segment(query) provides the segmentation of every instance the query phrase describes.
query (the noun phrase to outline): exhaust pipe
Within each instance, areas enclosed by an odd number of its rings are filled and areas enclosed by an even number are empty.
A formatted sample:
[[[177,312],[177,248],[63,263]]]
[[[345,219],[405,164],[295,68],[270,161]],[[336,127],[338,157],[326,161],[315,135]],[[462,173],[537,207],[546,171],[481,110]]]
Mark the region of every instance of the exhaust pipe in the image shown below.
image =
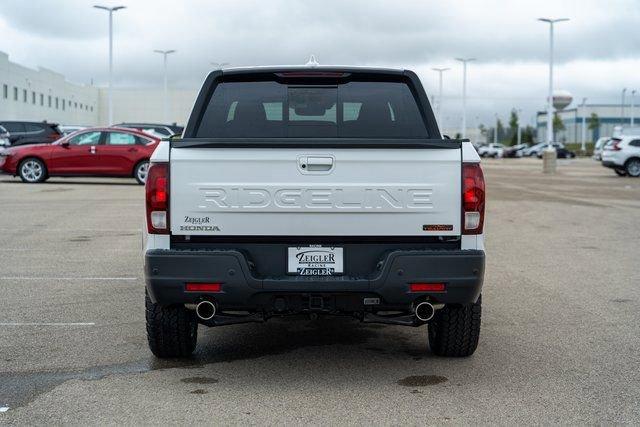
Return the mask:
[[[426,322],[432,319],[435,313],[435,309],[434,309],[433,305],[428,302],[421,302],[416,306],[415,310],[415,314],[417,318],[421,321]]]
[[[199,319],[204,320],[210,320],[215,316],[216,312],[216,305],[212,302],[208,300],[203,300],[197,304],[195,310],[197,315]]]

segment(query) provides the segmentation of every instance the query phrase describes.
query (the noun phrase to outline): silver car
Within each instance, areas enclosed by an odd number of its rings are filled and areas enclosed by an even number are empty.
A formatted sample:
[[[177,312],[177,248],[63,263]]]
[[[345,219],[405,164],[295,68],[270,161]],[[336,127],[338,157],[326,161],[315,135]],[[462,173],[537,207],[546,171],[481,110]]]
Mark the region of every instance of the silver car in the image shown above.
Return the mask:
[[[10,135],[9,133],[4,127],[0,126],[0,151],[1,151],[10,146]]]
[[[597,161],[601,161],[602,159],[602,154],[604,147],[611,139],[610,137],[600,137],[596,142],[594,146],[594,150],[592,158]]]

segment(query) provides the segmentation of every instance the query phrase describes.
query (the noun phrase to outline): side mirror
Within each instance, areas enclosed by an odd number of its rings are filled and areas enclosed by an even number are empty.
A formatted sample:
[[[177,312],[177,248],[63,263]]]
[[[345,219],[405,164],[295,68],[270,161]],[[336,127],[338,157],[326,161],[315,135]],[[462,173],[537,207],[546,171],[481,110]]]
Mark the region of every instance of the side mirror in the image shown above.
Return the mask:
[[[67,148],[69,145],[69,141],[67,140],[63,141],[61,141],[60,144],[62,147]]]

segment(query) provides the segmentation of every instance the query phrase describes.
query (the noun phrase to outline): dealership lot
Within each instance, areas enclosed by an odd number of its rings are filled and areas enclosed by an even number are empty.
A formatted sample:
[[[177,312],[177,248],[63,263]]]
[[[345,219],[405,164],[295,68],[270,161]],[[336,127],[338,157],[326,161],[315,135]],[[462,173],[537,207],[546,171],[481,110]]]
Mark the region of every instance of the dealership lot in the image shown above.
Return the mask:
[[[559,161],[559,175],[544,176],[538,159],[503,159],[483,161],[488,184],[487,254],[482,335],[477,353],[467,360],[434,358],[426,349],[426,329],[361,324],[348,319],[286,320],[202,330],[195,356],[189,361],[157,361],[148,352],[145,335],[140,230],[143,219],[143,189],[132,179],[53,179],[42,185],[26,185],[9,176],[0,176],[0,405],[9,409],[0,414],[0,423],[164,423],[168,422],[269,423],[511,423],[585,423],[640,422],[640,274],[637,269],[640,234],[640,179],[621,178],[589,159]]]

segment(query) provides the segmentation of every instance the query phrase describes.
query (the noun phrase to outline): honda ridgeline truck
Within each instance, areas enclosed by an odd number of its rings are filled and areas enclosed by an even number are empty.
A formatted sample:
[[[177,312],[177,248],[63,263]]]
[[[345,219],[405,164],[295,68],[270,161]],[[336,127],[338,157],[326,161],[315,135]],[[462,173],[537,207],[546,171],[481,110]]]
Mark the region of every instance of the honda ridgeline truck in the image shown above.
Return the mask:
[[[470,356],[478,345],[485,257],[483,235],[485,188],[480,159],[469,141],[442,138],[423,87],[414,72],[402,70],[313,66],[309,67],[249,68],[211,72],[204,83],[181,138],[161,142],[152,157],[146,185],[146,226],[144,240],[144,262],[146,286],[146,321],[150,350],[158,357],[182,357],[190,355],[196,347],[198,325],[219,326],[248,322],[263,322],[272,317],[344,315],[369,323],[415,326],[427,325],[430,350],[439,356]]]

